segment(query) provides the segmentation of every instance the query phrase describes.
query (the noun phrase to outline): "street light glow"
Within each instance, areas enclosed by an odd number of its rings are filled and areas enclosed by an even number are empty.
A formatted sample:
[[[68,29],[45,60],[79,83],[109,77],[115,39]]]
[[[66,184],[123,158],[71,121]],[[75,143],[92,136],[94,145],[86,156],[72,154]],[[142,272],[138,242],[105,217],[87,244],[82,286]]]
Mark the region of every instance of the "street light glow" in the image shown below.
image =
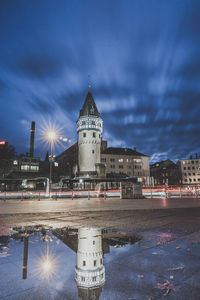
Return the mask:
[[[58,133],[54,130],[51,130],[47,131],[47,139],[52,142],[56,141],[58,138]]]
[[[44,274],[49,275],[51,274],[53,267],[53,266],[50,260],[47,258],[47,259],[43,261],[42,266],[42,270]]]

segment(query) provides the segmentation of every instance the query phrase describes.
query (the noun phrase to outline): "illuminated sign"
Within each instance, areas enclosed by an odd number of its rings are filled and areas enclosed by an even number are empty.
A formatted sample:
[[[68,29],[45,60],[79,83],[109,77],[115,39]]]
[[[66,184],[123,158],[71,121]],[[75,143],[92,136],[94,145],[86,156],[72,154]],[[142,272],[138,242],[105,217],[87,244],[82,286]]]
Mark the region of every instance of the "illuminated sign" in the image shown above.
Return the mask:
[[[4,146],[8,144],[7,143],[6,141],[0,141],[0,146]]]

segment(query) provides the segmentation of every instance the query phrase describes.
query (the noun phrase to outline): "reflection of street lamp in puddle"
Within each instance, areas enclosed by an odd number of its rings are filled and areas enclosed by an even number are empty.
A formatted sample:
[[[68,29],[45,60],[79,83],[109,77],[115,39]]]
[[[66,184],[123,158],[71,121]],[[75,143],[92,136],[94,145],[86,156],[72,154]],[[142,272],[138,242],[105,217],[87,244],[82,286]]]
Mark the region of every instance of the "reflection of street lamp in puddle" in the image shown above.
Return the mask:
[[[53,273],[55,268],[54,263],[53,257],[49,254],[49,239],[50,241],[49,232],[47,236],[47,245],[46,254],[43,258],[41,262],[41,268],[42,274],[46,277],[50,277]]]

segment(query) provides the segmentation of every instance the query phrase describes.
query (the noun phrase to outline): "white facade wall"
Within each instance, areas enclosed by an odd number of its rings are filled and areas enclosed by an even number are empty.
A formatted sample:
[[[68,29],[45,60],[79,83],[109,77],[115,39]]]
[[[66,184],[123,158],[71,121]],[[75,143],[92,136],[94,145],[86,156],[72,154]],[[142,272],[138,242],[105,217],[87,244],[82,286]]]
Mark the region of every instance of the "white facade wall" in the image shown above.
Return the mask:
[[[179,160],[179,165],[181,173],[182,183],[183,184],[200,184],[200,159],[187,159],[183,160]]]
[[[77,256],[76,277],[76,281],[78,286],[83,287],[93,287],[102,285],[105,281],[105,269],[103,265],[102,239],[101,229],[95,228],[82,228],[78,230],[78,247]]]
[[[79,172],[83,172],[87,173],[96,171],[95,164],[101,162],[101,143],[102,123],[102,119],[99,117],[80,117],[77,123],[78,141],[78,158]]]

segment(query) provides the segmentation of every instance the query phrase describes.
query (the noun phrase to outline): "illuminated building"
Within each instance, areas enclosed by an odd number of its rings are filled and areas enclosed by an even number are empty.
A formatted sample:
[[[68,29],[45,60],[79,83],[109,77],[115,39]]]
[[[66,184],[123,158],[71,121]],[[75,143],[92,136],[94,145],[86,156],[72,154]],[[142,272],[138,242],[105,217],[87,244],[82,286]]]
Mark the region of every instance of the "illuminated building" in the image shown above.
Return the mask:
[[[191,155],[190,159],[179,160],[178,163],[181,178],[181,182],[182,184],[191,185],[195,185],[200,184],[200,155],[196,154],[194,158]]]
[[[76,273],[75,279],[77,284],[79,296],[83,299],[91,299],[91,294],[94,300],[99,298],[101,291],[101,287],[105,284],[105,269],[103,263],[102,238],[101,229],[97,228],[80,228],[78,231],[78,240],[77,263],[75,271]]]
[[[103,128],[103,122],[97,108],[91,92],[88,91],[84,104],[80,112],[79,117],[77,121],[78,145],[78,173],[79,177],[97,177],[101,176],[101,172],[103,171],[103,166],[101,163],[101,135]]]

